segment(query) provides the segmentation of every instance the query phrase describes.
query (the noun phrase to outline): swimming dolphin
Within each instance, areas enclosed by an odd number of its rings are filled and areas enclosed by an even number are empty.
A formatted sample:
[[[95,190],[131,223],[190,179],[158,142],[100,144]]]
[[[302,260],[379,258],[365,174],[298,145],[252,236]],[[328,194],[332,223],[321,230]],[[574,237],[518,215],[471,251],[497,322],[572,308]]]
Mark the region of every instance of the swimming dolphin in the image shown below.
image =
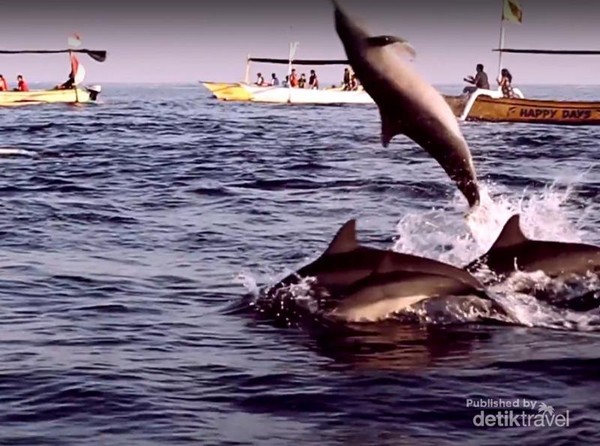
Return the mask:
[[[532,240],[526,237],[523,233],[520,226],[520,217],[517,213],[508,220],[494,244],[488,252],[465,267],[467,271],[474,272],[486,267],[496,276],[495,280],[499,282],[506,278],[516,271],[532,272],[539,271],[552,278],[566,278],[570,276],[582,276],[588,273],[600,273],[600,247],[579,243],[558,242],[554,241]]]
[[[396,53],[399,49],[414,55],[414,51],[406,40],[393,36],[371,36],[346,15],[334,0],[335,13],[335,27],[344,47],[350,64],[364,88],[377,104],[380,112],[382,129],[381,140],[383,146],[387,147],[395,135],[404,134],[423,148],[439,163],[466,198],[471,208],[479,203],[480,197],[475,170],[469,149],[451,109],[440,93],[419,76],[417,72]]]
[[[269,290],[269,294],[297,283],[303,278],[314,277],[318,285],[323,287],[332,294],[342,293],[349,286],[360,280],[370,276],[386,257],[391,257],[392,263],[397,270],[417,272],[453,277],[476,289],[483,290],[483,285],[472,275],[461,268],[435,260],[417,256],[363,246],[357,241],[356,230],[356,219],[351,219],[340,228],[328,247],[322,255],[314,261],[289,275]]]
[[[342,299],[329,301],[329,306],[333,307],[324,315],[341,319],[347,322],[377,321],[426,299],[447,296],[476,296],[484,299],[491,300],[492,308],[506,316],[506,312],[487,296],[476,281],[474,285],[468,283],[455,276],[439,274],[432,272],[415,271],[405,270],[403,259],[394,255],[391,251],[369,276],[352,284],[346,291]]]

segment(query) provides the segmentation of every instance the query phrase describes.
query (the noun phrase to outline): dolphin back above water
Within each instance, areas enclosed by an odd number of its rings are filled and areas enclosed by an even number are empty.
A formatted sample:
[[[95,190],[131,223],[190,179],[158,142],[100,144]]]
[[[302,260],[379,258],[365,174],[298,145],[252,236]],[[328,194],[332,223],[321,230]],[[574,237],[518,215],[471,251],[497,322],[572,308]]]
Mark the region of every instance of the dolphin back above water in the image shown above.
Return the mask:
[[[517,271],[530,272],[541,271],[550,278],[566,278],[570,276],[582,276],[588,273],[600,273],[600,247],[579,243],[533,240],[526,237],[523,233],[520,226],[520,217],[517,213],[508,220],[494,244],[488,252],[465,267],[466,271],[473,272],[486,267],[496,276],[496,280],[501,280]]]
[[[404,134],[423,148],[439,163],[466,198],[471,208],[480,202],[480,196],[476,175],[469,148],[462,134],[456,118],[449,106],[439,92],[419,76],[417,72],[400,56],[399,49],[414,55],[412,47],[403,39],[392,36],[371,36],[347,16],[334,1],[336,30],[342,42],[350,64],[364,88],[377,104],[380,110],[382,130],[381,139],[383,146],[387,147],[395,135]]]
[[[486,295],[483,285],[467,271],[439,261],[417,256],[363,246],[358,243],[356,236],[356,222],[353,218],[343,225],[323,254],[314,261],[288,276],[267,291],[267,295],[273,298],[286,297],[291,285],[299,283],[303,278],[312,277],[316,278],[316,289],[324,289],[327,296],[320,300],[320,307],[325,315],[351,322],[364,321],[374,321],[426,299],[447,296],[475,296],[490,300],[493,309],[505,315],[505,311]]]
[[[358,242],[356,232],[356,219],[351,219],[342,225],[323,254],[314,261],[289,275],[273,287],[273,291],[299,283],[303,278],[314,277],[319,285],[324,287],[331,293],[345,292],[347,287],[371,275],[381,264],[385,258],[389,257],[388,262],[393,264],[397,270],[429,273],[439,275],[453,276],[475,288],[483,289],[483,285],[473,276],[463,269],[432,259],[364,246]]]

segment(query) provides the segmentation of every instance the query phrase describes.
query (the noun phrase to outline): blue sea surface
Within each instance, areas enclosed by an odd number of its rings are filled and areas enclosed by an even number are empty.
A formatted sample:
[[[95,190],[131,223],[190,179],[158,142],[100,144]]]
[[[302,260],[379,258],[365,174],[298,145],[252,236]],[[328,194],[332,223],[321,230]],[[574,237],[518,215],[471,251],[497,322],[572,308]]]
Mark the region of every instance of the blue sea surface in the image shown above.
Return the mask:
[[[600,244],[599,175],[600,128],[478,123],[461,123],[483,186],[498,205],[498,224],[473,234],[465,222],[466,202],[436,162],[406,137],[396,137],[388,149],[381,147],[376,106],[307,107],[217,102],[199,85],[104,85],[101,104],[79,107],[61,105],[0,110],[0,313],[0,445],[242,445],[397,445],[600,444],[600,312],[558,312],[515,296],[509,301],[524,323],[514,325],[466,322],[406,324],[386,320],[367,333],[311,331],[272,323],[243,304],[258,287],[266,286],[319,255],[345,220],[357,218],[360,242],[438,258],[462,266],[487,250],[512,212],[520,211],[527,235]],[[501,409],[473,407],[517,400],[537,403],[529,412],[569,416],[569,426],[477,426],[478,414],[495,414]],[[526,95],[536,97],[600,100],[600,87],[521,86]],[[442,86],[443,92],[459,91],[460,86]]]

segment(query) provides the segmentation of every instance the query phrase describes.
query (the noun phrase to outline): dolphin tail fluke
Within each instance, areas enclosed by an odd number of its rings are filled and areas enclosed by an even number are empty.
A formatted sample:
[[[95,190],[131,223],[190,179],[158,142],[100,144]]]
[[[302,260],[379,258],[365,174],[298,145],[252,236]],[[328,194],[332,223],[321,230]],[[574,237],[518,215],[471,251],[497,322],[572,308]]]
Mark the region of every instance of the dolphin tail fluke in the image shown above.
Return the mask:
[[[471,211],[475,209],[480,203],[480,194],[479,187],[477,182],[473,180],[469,180],[466,182],[459,182],[458,185],[459,188],[467,200]]]

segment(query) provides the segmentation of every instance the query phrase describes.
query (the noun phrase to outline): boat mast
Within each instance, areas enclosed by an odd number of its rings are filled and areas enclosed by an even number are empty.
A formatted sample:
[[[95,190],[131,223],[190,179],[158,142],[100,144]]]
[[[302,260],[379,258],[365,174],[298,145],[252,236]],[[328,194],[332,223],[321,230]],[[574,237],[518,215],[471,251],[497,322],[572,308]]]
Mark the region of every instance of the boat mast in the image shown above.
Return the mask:
[[[499,39],[499,47],[498,70],[497,75],[500,76],[502,68],[502,59],[504,44],[505,37],[504,16],[504,4],[505,0],[500,0],[501,8],[500,32]]]
[[[244,83],[247,84],[249,84],[249,80],[251,59],[251,56],[248,52],[246,66]]]
[[[72,60],[73,54],[73,53],[71,49],[70,48],[68,52],[71,69],[71,73],[73,77],[73,86],[75,94],[75,102],[78,103],[80,102],[78,92],[78,88],[75,82],[75,78],[76,74],[74,70],[73,59]]]
[[[295,57],[296,50],[299,43],[297,42],[290,42],[289,54],[288,61],[288,76],[291,76],[291,72],[292,68],[293,60]]]

